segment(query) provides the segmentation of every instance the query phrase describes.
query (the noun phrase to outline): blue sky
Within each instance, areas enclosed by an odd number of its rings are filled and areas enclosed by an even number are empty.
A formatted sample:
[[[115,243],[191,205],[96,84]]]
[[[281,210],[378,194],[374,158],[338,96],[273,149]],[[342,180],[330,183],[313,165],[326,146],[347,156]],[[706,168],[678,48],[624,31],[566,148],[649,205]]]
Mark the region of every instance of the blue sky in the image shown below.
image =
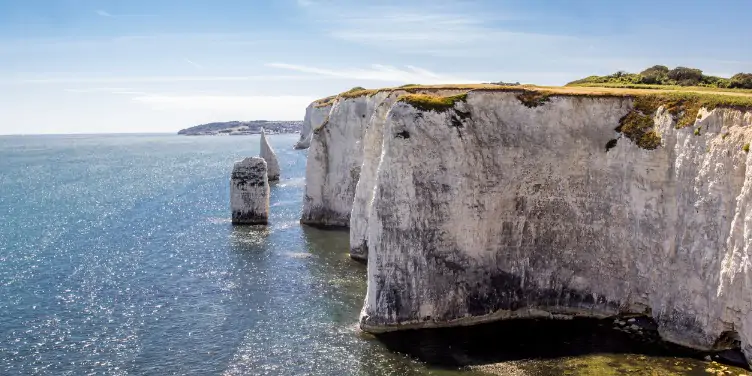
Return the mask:
[[[302,120],[305,106],[314,99],[359,86],[370,88],[415,83],[514,81],[556,86],[590,74],[606,74],[619,70],[638,71],[653,64],[698,66],[709,74],[728,76],[740,72],[752,72],[752,30],[749,26],[752,0],[685,1],[673,0],[632,1],[452,0],[415,1],[323,0],[45,0],[0,0],[0,134],[150,132],[168,132],[210,121],[265,119]]]

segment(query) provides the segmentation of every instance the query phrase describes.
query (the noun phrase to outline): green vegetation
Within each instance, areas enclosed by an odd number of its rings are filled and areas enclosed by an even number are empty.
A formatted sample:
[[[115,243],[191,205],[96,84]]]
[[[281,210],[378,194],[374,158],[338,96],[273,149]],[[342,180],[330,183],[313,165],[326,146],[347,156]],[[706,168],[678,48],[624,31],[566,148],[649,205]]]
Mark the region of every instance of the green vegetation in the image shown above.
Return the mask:
[[[397,101],[406,103],[422,111],[433,111],[439,113],[452,109],[457,102],[462,102],[466,101],[467,93],[457,95],[444,97],[433,96],[424,94],[406,94],[399,97]]]
[[[751,144],[747,143],[743,145],[742,150],[746,153],[748,153],[750,149],[750,145]]]
[[[731,77],[729,88],[744,88],[748,89],[752,88],[752,73],[739,73]]]
[[[685,92],[675,91],[670,91],[653,94],[634,95],[634,107],[645,114],[650,114],[655,113],[660,106],[664,106],[673,116],[677,117],[677,121],[676,128],[682,128],[688,126],[693,125],[701,108],[705,108],[709,111],[718,108],[729,108],[748,109],[752,108],[752,97],[748,96],[735,96],[722,94]]]
[[[730,78],[726,78],[704,75],[700,69],[684,67],[677,67],[673,69],[660,65],[656,65],[636,74],[622,71],[606,76],[591,76],[571,82],[567,86],[617,85],[624,85],[637,88],[644,85],[689,87],[690,86],[729,89],[752,89],[752,74],[746,73],[739,73]]]
[[[700,136],[701,134],[701,127],[699,127],[694,130],[694,135],[696,136]]]
[[[398,101],[405,102],[420,110],[442,112],[452,109],[457,101],[465,101],[469,92],[480,93],[488,92],[495,93],[503,92],[512,93],[526,106],[532,108],[545,104],[551,97],[632,98],[633,110],[621,120],[617,130],[641,147],[651,150],[661,145],[661,138],[654,129],[653,116],[661,106],[675,119],[677,128],[692,127],[700,116],[700,109],[704,108],[709,111],[718,108],[729,108],[747,111],[752,110],[752,90],[734,89],[721,89],[706,87],[689,87],[636,84],[634,88],[615,87],[611,84],[578,85],[561,87],[542,87],[530,85],[506,86],[491,84],[461,84],[459,85],[418,85],[398,88],[366,89],[357,87],[333,97],[324,98],[318,102],[323,105],[330,104],[338,98],[354,98],[382,92],[409,92],[398,98]],[[640,74],[659,76],[670,72],[662,67],[652,67]],[[671,76],[686,79],[697,72],[680,70]],[[440,93],[451,91],[463,93],[455,96],[441,97]],[[738,81],[747,78],[738,76]]]
[[[338,96],[335,95],[327,97],[318,100],[314,103],[314,107],[317,108],[329,106],[333,104],[337,97]]]
[[[529,108],[537,107],[542,105],[549,101],[551,94],[543,92],[527,90],[517,96],[517,99],[521,101],[523,105]]]
[[[356,98],[358,97],[371,95],[377,92],[377,90],[369,90],[362,87],[355,87],[345,92],[340,94],[339,96],[343,98]]]
[[[661,145],[661,138],[654,130],[655,125],[653,120],[652,113],[645,114],[638,110],[633,110],[620,120],[620,124],[615,130],[621,133],[643,149],[652,150]]]

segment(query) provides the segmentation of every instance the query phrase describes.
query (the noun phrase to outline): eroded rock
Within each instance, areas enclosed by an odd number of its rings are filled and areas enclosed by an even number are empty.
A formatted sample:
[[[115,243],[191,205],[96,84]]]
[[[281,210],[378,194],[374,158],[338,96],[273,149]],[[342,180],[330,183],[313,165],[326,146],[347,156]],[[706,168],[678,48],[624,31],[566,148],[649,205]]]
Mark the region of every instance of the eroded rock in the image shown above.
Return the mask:
[[[267,224],[269,215],[269,203],[270,189],[268,181],[267,168],[267,163],[263,158],[257,157],[251,157],[235,163],[232,171],[230,185],[230,194],[232,217],[232,223],[237,224]]]

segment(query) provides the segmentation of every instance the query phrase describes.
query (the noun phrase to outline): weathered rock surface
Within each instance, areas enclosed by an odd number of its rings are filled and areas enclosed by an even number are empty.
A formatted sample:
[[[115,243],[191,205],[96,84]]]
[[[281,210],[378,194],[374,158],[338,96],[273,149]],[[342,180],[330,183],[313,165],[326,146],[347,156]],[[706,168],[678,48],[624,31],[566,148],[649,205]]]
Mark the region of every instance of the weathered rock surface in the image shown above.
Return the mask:
[[[349,188],[370,163],[375,172],[373,183],[363,184],[365,200],[354,200],[352,229],[363,225],[367,232],[368,288],[360,326],[370,332],[426,327],[463,325],[515,317],[617,316],[627,314],[645,314],[657,321],[659,334],[668,341],[703,350],[728,347],[738,340],[749,359],[752,353],[752,172],[746,168],[751,161],[742,146],[752,139],[752,113],[729,109],[701,110],[694,126],[676,130],[674,117],[660,108],[653,118],[663,144],[655,150],[644,150],[614,130],[633,106],[631,98],[555,96],[541,106],[527,107],[512,92],[476,92],[445,112],[423,111],[400,101],[376,112],[386,114],[380,137],[374,128],[382,122],[362,123],[373,108],[364,97],[335,103],[331,116],[342,116],[324,129],[332,135],[314,139],[307,178],[315,182],[316,197],[342,198],[342,180]],[[337,203],[335,216],[343,224],[347,213],[347,197]],[[361,164],[352,155],[368,149]],[[362,148],[363,133],[374,132]]]
[[[331,104],[322,104],[318,102],[312,102],[306,109],[304,120],[300,129],[300,140],[294,145],[294,149],[305,149],[309,148],[314,129],[320,127],[326,120],[332,107]]]
[[[268,181],[275,181],[279,180],[280,176],[280,168],[278,160],[276,154],[273,149],[268,142],[265,132],[264,128],[261,129],[260,148],[260,157],[266,161],[267,167]]]
[[[355,189],[359,179],[363,153],[361,143],[363,132],[373,110],[374,101],[364,96],[356,98],[342,99],[335,102],[328,116],[328,120],[313,131],[306,167],[306,185],[301,223],[319,226],[345,227],[349,225]]]
[[[267,164],[265,160],[259,157],[251,157],[235,163],[232,171],[230,185],[230,194],[232,217],[232,223],[237,224],[267,224],[269,215],[269,205],[270,189],[268,181],[267,168]]]
[[[366,233],[369,204],[372,198],[378,159],[381,153],[382,130],[388,111],[399,96],[406,93],[398,90],[353,98],[343,98],[335,100],[324,122],[314,129],[308,154],[306,174],[306,186],[301,223],[325,227],[351,227],[351,256],[357,259],[366,259]],[[441,90],[436,95],[449,95],[461,92],[457,90]],[[353,201],[359,201],[359,205],[353,205]],[[314,120],[318,119],[317,115],[310,117]],[[358,219],[351,221],[351,216]]]

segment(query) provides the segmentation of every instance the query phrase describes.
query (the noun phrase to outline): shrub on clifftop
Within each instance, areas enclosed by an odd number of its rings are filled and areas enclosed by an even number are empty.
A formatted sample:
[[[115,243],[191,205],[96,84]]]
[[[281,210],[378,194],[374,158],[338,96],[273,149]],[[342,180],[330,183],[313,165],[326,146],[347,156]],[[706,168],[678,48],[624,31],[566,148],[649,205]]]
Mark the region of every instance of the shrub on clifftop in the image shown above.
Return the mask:
[[[662,65],[656,65],[643,70],[638,74],[634,74],[623,71],[619,71],[613,74],[605,76],[591,76],[568,83],[569,86],[595,86],[660,88],[652,86],[693,86],[717,88],[723,88],[752,89],[752,74],[746,73],[738,73],[730,79],[726,78],[706,75],[699,69],[687,67],[678,67],[671,69]]]
[[[731,77],[729,84],[729,88],[735,88],[752,89],[752,73],[739,73]]]

